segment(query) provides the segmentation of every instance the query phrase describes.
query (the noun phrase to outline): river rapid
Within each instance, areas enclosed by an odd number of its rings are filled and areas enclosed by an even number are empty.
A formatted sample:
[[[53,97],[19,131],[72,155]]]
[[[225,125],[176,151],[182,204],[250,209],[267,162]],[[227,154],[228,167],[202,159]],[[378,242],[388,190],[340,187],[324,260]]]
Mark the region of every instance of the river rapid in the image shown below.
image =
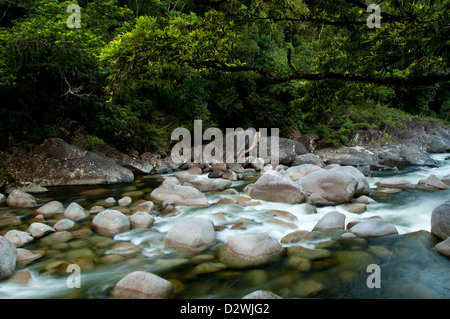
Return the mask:
[[[174,289],[173,298],[240,298],[253,291],[261,289],[269,290],[285,298],[450,298],[450,260],[431,249],[439,241],[429,233],[431,229],[431,213],[434,208],[450,199],[450,190],[432,192],[424,190],[421,186],[399,191],[377,191],[375,184],[379,180],[394,177],[403,177],[415,185],[419,180],[432,174],[440,178],[450,174],[450,153],[430,155],[439,163],[438,167],[405,167],[396,172],[372,172],[372,176],[367,178],[372,190],[370,195],[377,203],[367,205],[367,210],[361,214],[350,213],[341,206],[317,208],[317,213],[311,214],[306,204],[293,205],[259,200],[260,206],[246,206],[235,204],[215,204],[219,199],[231,196],[219,193],[206,193],[210,205],[204,208],[178,207],[180,213],[172,215],[157,215],[152,227],[148,229],[133,229],[115,236],[112,240],[92,232],[59,245],[43,240],[36,240],[22,247],[31,250],[44,250],[47,254],[22,268],[32,275],[26,286],[6,280],[0,281],[0,298],[110,298],[111,291],[119,280],[133,271],[142,270],[154,273],[172,282]],[[281,245],[287,248],[299,244],[308,248],[323,248],[332,252],[328,258],[305,261],[287,253],[277,261],[264,266],[246,269],[230,269],[220,262],[218,255],[219,248],[231,237],[240,234],[267,234],[280,241],[283,236],[296,230],[311,231],[321,217],[334,209],[346,215],[346,224],[373,216],[379,216],[395,225],[399,235],[368,239],[342,239],[339,232],[330,232],[299,243]],[[133,184],[100,186],[52,187],[50,191],[36,196],[41,203],[58,199],[65,207],[74,201],[88,209],[100,200],[109,197],[120,198],[127,192],[140,191],[143,199],[162,182],[162,176],[149,175],[136,179]],[[164,248],[163,237],[177,223],[195,217],[208,218],[223,229],[216,231],[216,245],[198,255],[188,255]],[[63,263],[74,258],[88,258],[94,261],[95,267],[81,273],[80,288],[70,288],[68,282],[70,273],[62,272],[60,268]],[[20,218],[24,223],[20,226],[0,228],[0,232],[11,229],[25,230],[33,215],[31,209],[12,209],[3,205],[0,209],[0,216],[7,213]],[[130,242],[137,247],[121,253],[123,257],[112,264],[101,257],[114,253],[111,247],[116,242]],[[368,288],[367,283],[369,263],[379,265],[381,269],[381,288]],[[230,186],[244,196],[243,189],[250,181],[236,181]],[[90,229],[90,219],[77,224],[77,229]],[[274,210],[289,212],[281,217],[273,214]],[[230,228],[239,223],[244,226]],[[199,178],[207,178],[206,173]]]

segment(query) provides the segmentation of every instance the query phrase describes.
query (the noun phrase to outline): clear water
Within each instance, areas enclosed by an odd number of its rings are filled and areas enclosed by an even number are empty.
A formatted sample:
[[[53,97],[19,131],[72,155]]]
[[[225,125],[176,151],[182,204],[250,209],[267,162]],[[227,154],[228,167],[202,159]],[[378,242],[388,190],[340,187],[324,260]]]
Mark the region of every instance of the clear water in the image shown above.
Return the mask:
[[[368,179],[373,190],[371,196],[378,202],[368,206],[367,212],[356,214],[345,211],[342,206],[318,208],[317,214],[307,214],[305,204],[293,205],[261,201],[259,206],[223,205],[212,205],[220,199],[231,195],[207,194],[210,206],[203,208],[180,207],[179,215],[169,217],[157,216],[151,229],[134,229],[115,236],[115,242],[130,242],[140,246],[140,252],[120,262],[108,265],[102,264],[101,257],[108,253],[109,247],[99,247],[94,244],[99,237],[96,233],[88,237],[70,240],[65,247],[53,248],[43,244],[40,239],[22,247],[30,250],[50,249],[45,256],[28,265],[24,270],[29,270],[33,278],[25,287],[4,280],[0,282],[0,298],[110,298],[110,293],[115,284],[124,276],[136,270],[149,271],[171,281],[175,287],[174,298],[239,298],[254,290],[267,289],[286,298],[316,297],[323,298],[450,298],[450,262],[448,258],[438,255],[432,248],[438,241],[427,233],[431,230],[430,218],[433,209],[450,198],[450,190],[435,192],[425,191],[419,187],[391,194],[382,194],[375,191],[375,182],[381,179],[393,177],[403,177],[415,184],[422,178],[432,173],[441,178],[450,173],[450,154],[433,154],[433,158],[438,161],[439,167],[411,167],[392,174],[375,174]],[[331,251],[330,257],[311,262],[308,269],[301,269],[288,254],[273,263],[257,268],[238,270],[227,268],[208,273],[198,273],[199,257],[183,254],[164,248],[162,241],[166,232],[179,222],[195,217],[211,218],[215,224],[229,227],[216,233],[216,246],[202,253],[208,262],[218,262],[218,250],[230,237],[240,234],[267,234],[279,240],[285,235],[296,230],[311,230],[320,218],[332,210],[337,210],[346,215],[346,223],[374,216],[380,216],[394,224],[402,236],[392,236],[367,240],[339,240],[339,234],[330,233],[319,238],[301,242],[302,246],[309,248],[325,247]],[[57,187],[39,197],[42,203],[55,199],[61,201],[66,206],[75,200],[87,209],[97,201],[112,196],[118,200],[125,191],[135,189],[144,191],[144,198],[163,181],[157,175],[136,180],[132,185],[116,185],[89,187]],[[53,263],[67,261],[70,252],[76,249],[89,249],[94,256],[95,269],[81,274],[81,288],[70,289],[67,285],[68,274],[49,266]],[[0,215],[8,213],[20,218],[23,225],[0,228],[0,234],[9,229],[25,229],[33,216],[31,210],[0,207]],[[382,289],[369,289],[365,281],[369,275],[365,270],[370,263],[380,264]],[[287,211],[292,215],[290,219],[273,217],[273,209]],[[231,186],[240,192],[248,182],[238,181]],[[244,220],[245,229],[230,229],[230,226]],[[78,224],[79,228],[90,228],[90,220]],[[287,248],[298,244],[282,244]]]

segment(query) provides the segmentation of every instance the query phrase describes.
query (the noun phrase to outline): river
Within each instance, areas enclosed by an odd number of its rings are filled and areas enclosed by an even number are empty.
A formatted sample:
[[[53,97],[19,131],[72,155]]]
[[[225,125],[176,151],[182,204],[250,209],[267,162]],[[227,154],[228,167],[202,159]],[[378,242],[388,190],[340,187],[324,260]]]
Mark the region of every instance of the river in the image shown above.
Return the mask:
[[[48,254],[23,268],[31,273],[32,278],[26,286],[4,280],[0,282],[0,298],[110,298],[111,289],[124,276],[136,270],[149,271],[171,281],[174,286],[174,298],[239,298],[254,290],[267,289],[285,298],[315,297],[322,298],[450,298],[450,261],[433,250],[436,239],[428,234],[431,228],[430,220],[433,209],[450,198],[450,190],[431,192],[418,187],[391,193],[377,192],[375,183],[379,180],[395,176],[407,179],[414,184],[433,173],[439,178],[450,174],[449,153],[430,155],[439,163],[439,167],[406,167],[394,173],[374,173],[368,178],[372,191],[371,196],[377,202],[367,206],[368,210],[361,214],[348,213],[342,206],[317,208],[317,214],[308,214],[306,204],[294,205],[261,201],[259,206],[243,206],[235,204],[211,205],[204,208],[180,207],[180,214],[173,216],[157,216],[151,229],[133,229],[115,236],[114,240],[118,242],[131,242],[139,247],[138,252],[131,252],[122,260],[113,264],[102,263],[101,257],[111,253],[111,247],[107,240],[94,233],[55,247],[40,240],[27,244],[24,248],[31,250],[46,250]],[[309,248],[325,248],[331,251],[331,256],[325,259],[302,262],[287,254],[275,262],[262,267],[236,270],[227,268],[218,261],[218,249],[231,237],[238,234],[267,234],[279,240],[285,235],[295,230],[311,231],[319,219],[333,209],[345,214],[347,223],[378,215],[396,226],[400,236],[391,236],[373,239],[340,239],[338,234],[332,233],[301,242],[302,246]],[[179,222],[194,217],[210,218],[215,224],[229,227],[216,232],[216,246],[198,256],[190,256],[164,248],[162,241],[166,232]],[[41,202],[59,200],[66,206],[75,200],[87,209],[100,200],[111,196],[118,199],[126,192],[140,190],[146,195],[163,181],[161,177],[149,175],[138,179],[133,184],[83,187],[54,187],[48,192],[37,196]],[[62,273],[57,267],[68,259],[87,256],[95,262],[95,269],[81,273],[81,288],[68,288],[68,273]],[[368,288],[366,281],[369,274],[366,269],[369,264],[376,264],[381,266],[381,288]],[[30,209],[13,209],[3,206],[0,210],[0,214],[9,213],[22,219],[25,223],[33,216]],[[228,195],[211,193],[206,195],[210,204]],[[231,186],[241,193],[248,181],[236,181]],[[288,212],[288,218],[274,218],[273,209]],[[90,220],[79,223],[78,228],[89,228]],[[244,229],[230,229],[237,222],[243,222]],[[281,244],[286,247],[298,244]]]

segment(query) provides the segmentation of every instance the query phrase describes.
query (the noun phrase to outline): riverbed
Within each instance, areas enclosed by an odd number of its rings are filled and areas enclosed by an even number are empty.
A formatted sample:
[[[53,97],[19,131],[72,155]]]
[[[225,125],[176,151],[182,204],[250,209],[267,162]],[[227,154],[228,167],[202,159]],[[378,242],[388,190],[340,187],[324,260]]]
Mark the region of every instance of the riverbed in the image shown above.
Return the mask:
[[[0,282],[0,298],[110,298],[111,291],[119,280],[133,271],[142,270],[154,273],[172,282],[174,289],[173,298],[240,298],[253,291],[263,289],[287,298],[450,298],[450,260],[431,249],[438,241],[430,232],[432,210],[450,198],[450,190],[428,191],[419,186],[403,190],[379,191],[374,184],[379,180],[394,177],[403,177],[415,185],[419,180],[432,174],[440,178],[450,174],[449,153],[430,155],[439,163],[439,167],[406,167],[394,172],[373,172],[368,180],[372,190],[370,196],[377,202],[369,205],[364,213],[358,214],[347,212],[342,206],[317,208],[317,213],[311,213],[310,208],[307,204],[290,205],[259,200],[256,205],[224,204],[214,204],[220,199],[231,195],[220,193],[207,193],[208,206],[203,208],[179,207],[176,214],[155,214],[155,221],[150,229],[133,229],[117,235],[112,239],[101,236],[91,229],[91,218],[77,224],[78,235],[67,242],[56,244],[40,239],[27,244],[22,249],[45,251],[45,255],[21,269],[31,274],[31,279],[24,285],[5,280]],[[379,216],[395,225],[399,235],[368,239],[343,239],[340,232],[325,233],[301,242],[303,247],[329,250],[331,254],[325,258],[305,261],[288,252],[278,260],[264,266],[247,269],[231,269],[219,261],[219,248],[231,237],[240,234],[267,234],[279,241],[287,234],[297,230],[311,231],[321,217],[334,209],[346,215],[346,224],[366,218]],[[148,194],[163,181],[163,176],[149,175],[138,178],[131,184],[121,184],[101,186],[52,187],[50,191],[36,196],[42,204],[52,200],[59,200],[66,207],[73,201],[88,209],[103,199],[113,196],[116,200],[131,192],[137,192],[134,199],[148,199]],[[219,227],[216,231],[216,246],[197,255],[187,255],[164,247],[163,240],[166,233],[177,223],[195,217],[209,218]],[[72,258],[86,258],[92,260],[94,267],[81,273],[81,288],[71,288],[68,284],[69,273],[61,272],[61,265]],[[0,232],[9,229],[25,230],[34,215],[32,209],[12,209],[3,205],[0,209],[0,216],[6,213],[21,219],[22,225],[0,228]],[[367,267],[372,263],[380,266],[381,288],[369,288],[367,284]],[[119,242],[132,243],[135,247],[121,253],[123,257],[113,261],[102,257],[114,254],[113,245]],[[231,187],[244,196],[243,189],[250,181],[234,181]],[[282,244],[286,249],[299,243]],[[282,211],[287,213],[275,215],[273,211]]]

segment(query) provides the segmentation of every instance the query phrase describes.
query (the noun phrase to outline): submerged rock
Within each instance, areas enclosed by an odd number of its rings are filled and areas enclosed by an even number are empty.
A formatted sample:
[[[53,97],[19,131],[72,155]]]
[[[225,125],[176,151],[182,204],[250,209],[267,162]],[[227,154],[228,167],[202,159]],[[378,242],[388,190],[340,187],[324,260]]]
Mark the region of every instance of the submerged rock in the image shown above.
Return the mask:
[[[34,240],[34,238],[27,232],[15,230],[10,230],[5,234],[4,238],[11,242],[12,243],[17,247],[21,247],[26,244]]]
[[[317,223],[313,229],[313,231],[319,231],[333,229],[344,229],[345,227],[345,215],[336,211],[332,211],[323,216]]]
[[[242,299],[283,299],[282,297],[276,294],[266,290],[256,290],[242,297]]]
[[[81,206],[77,203],[76,202],[72,202],[65,210],[62,217],[65,219],[70,219],[74,221],[76,221],[85,218],[89,216],[89,212],[88,212]]]
[[[36,210],[36,212],[45,216],[51,216],[56,214],[61,213],[64,211],[64,208],[62,203],[58,201],[52,201],[48,203],[47,203]]]

